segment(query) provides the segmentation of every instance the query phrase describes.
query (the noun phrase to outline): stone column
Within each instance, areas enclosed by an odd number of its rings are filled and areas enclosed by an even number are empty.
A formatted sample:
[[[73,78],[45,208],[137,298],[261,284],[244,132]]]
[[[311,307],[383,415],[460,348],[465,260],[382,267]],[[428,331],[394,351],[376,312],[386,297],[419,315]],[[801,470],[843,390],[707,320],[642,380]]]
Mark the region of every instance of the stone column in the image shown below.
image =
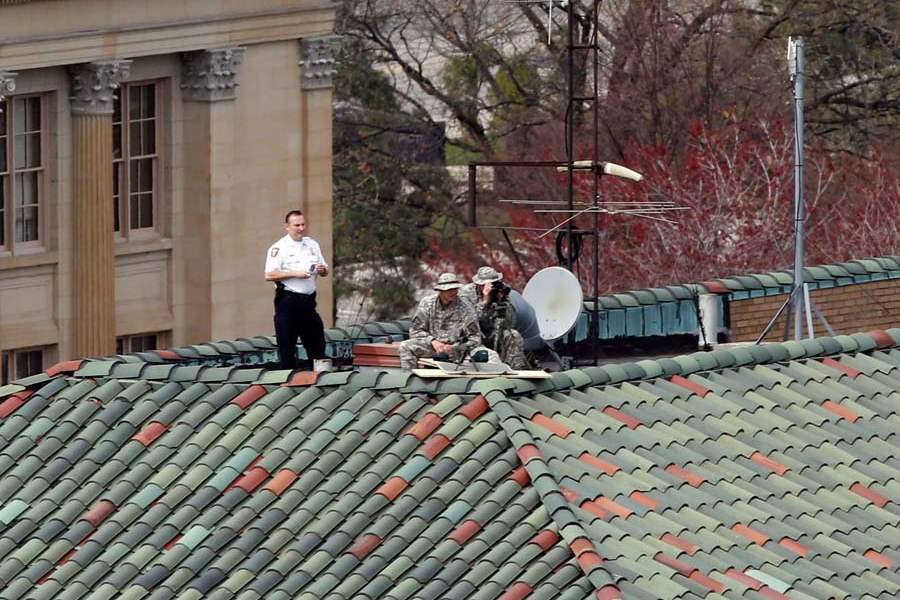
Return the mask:
[[[73,222],[74,258],[73,278],[74,304],[74,352],[77,357],[108,355],[115,352],[115,322],[114,299],[115,277],[112,172],[112,131],[113,93],[121,81],[128,76],[131,61],[115,60],[75,65],[69,68],[71,91],[74,218]]]
[[[183,140],[184,200],[175,250],[187,258],[177,262],[181,271],[175,274],[180,282],[176,310],[177,329],[185,333],[179,343],[196,343],[229,336],[235,315],[229,313],[234,294],[233,239],[229,234],[234,228],[231,204],[235,146],[233,104],[236,97],[238,68],[243,60],[245,48],[223,48],[190,52],[182,55]]]
[[[332,164],[332,101],[333,79],[336,72],[336,57],[340,47],[339,35],[301,39],[302,133],[302,156],[303,188],[302,208],[307,217],[311,237],[318,241],[329,264],[334,265],[333,228]],[[328,278],[320,278],[317,282],[317,292],[319,312],[328,327],[334,324],[333,272]]]

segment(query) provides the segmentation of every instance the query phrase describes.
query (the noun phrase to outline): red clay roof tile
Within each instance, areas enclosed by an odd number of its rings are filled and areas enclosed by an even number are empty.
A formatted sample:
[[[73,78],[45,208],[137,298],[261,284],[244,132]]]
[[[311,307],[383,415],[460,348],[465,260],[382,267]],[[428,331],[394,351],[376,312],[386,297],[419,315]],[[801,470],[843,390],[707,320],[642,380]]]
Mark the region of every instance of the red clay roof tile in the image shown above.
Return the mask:
[[[410,434],[422,441],[426,439],[429,436],[442,424],[443,420],[437,413],[429,412],[419,421],[412,426],[406,433]]]
[[[247,474],[237,480],[233,485],[233,487],[241,488],[249,494],[271,475],[264,467],[256,466],[249,470]]]
[[[609,416],[623,423],[631,429],[635,429],[643,423],[640,420],[619,410],[614,407],[609,406],[603,409],[603,412]]]
[[[691,392],[701,397],[703,397],[712,391],[711,390],[691,380],[679,375],[675,375],[670,378],[670,382]]]
[[[251,404],[266,394],[266,390],[264,386],[260,385],[252,385],[242,392],[231,401],[246,410]]]
[[[472,400],[465,405],[458,413],[461,414],[471,421],[475,421],[479,417],[489,410],[489,403],[483,395],[479,394]]]
[[[422,448],[423,455],[432,460],[451,444],[450,440],[442,434],[436,434],[429,439]]]
[[[561,539],[558,533],[552,530],[543,530],[532,539],[531,543],[537,544],[544,551],[548,550]]]
[[[390,479],[375,492],[384,496],[391,501],[395,500],[409,485],[407,481],[398,476],[395,476]]]
[[[879,507],[883,508],[888,503],[888,499],[869,488],[859,483],[856,483],[851,486],[851,491],[869,500]]]
[[[849,421],[854,422],[861,418],[859,414],[847,407],[827,399],[822,405],[823,408],[835,414],[836,414]]]
[[[540,413],[536,413],[531,419],[533,423],[551,431],[562,438],[566,438],[568,435],[572,434],[573,430],[563,424],[548,417]]]
[[[374,534],[366,534],[359,538],[353,546],[349,549],[349,553],[356,557],[360,561],[383,542],[382,538]]]
[[[609,475],[613,475],[621,469],[617,466],[592,455],[587,452],[583,452],[579,457],[580,460],[603,471]]]
[[[281,469],[267,485],[265,489],[267,489],[276,495],[280,496],[298,477],[298,474],[288,469]]]
[[[158,422],[150,422],[142,431],[135,435],[132,439],[136,440],[143,444],[145,447],[150,445],[164,433],[168,430],[167,426]]]
[[[460,545],[464,545],[468,540],[479,532],[482,528],[480,524],[473,520],[467,520],[460,524],[457,528],[449,537]]]

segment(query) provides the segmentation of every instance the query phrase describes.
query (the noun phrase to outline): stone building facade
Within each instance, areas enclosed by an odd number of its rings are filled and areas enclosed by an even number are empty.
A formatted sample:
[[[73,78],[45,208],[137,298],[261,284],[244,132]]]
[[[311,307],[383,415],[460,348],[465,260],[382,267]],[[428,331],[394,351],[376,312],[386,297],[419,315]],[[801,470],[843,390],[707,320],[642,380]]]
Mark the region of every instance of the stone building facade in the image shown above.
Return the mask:
[[[310,233],[332,258],[332,78],[339,41],[333,36],[335,5],[326,0],[0,0],[0,331],[4,380],[70,358],[272,333],[272,285],[262,280],[266,247],[283,234],[284,212],[298,206],[307,214]],[[328,324],[334,309],[330,277],[319,282],[320,311]]]

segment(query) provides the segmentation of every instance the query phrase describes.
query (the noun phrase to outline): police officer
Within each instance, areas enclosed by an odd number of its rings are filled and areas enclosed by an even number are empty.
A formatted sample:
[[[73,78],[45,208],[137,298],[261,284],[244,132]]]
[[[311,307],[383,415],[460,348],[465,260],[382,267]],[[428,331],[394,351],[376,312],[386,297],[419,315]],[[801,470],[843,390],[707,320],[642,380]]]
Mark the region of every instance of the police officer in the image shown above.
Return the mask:
[[[265,268],[265,279],[276,283],[274,319],[280,366],[284,369],[293,369],[297,367],[296,343],[299,336],[310,361],[325,357],[325,343],[323,322],[316,311],[316,277],[328,275],[328,266],[317,242],[306,235],[306,219],[301,210],[291,210],[285,217],[285,229],[287,234],[272,245],[267,252]]]

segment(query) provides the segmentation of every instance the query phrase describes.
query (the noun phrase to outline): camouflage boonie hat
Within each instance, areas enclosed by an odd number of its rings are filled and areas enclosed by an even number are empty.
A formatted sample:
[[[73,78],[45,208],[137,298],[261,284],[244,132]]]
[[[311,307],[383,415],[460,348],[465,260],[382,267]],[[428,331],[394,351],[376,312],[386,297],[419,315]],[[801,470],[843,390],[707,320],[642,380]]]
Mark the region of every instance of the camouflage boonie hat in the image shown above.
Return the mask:
[[[473,282],[477,285],[483,285],[489,282],[495,282],[503,279],[503,275],[490,266],[481,266],[473,278]]]
[[[433,289],[437,291],[443,291],[461,288],[462,285],[456,275],[451,273],[444,273],[439,276],[438,280]]]

